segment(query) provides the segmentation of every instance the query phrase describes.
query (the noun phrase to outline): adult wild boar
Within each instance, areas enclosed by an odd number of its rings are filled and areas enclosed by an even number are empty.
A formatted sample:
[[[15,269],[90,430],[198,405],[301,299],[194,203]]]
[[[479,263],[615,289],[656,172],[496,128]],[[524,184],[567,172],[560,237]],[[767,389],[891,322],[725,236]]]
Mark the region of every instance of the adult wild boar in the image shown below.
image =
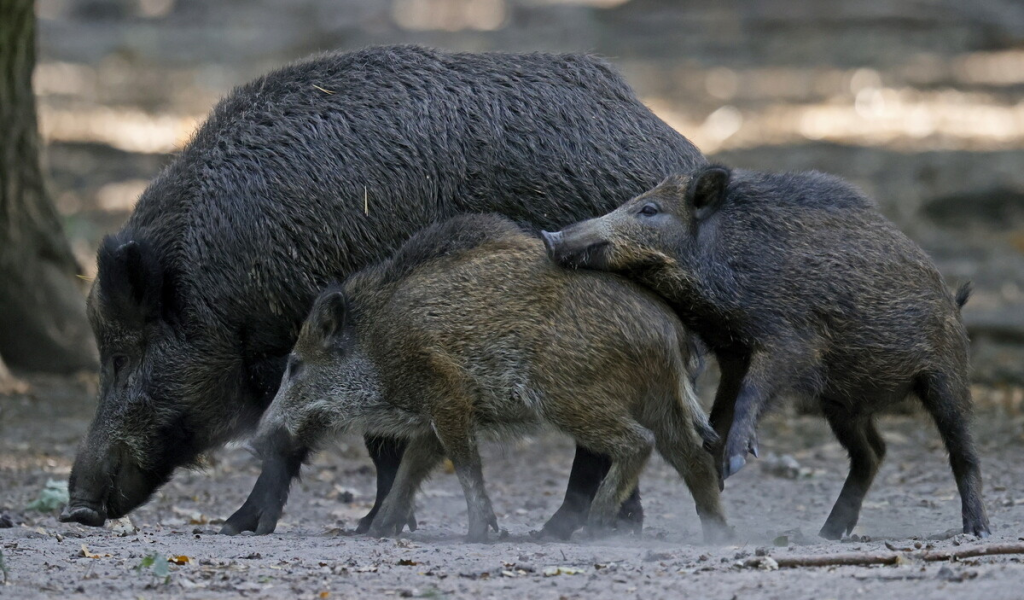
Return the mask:
[[[181,466],[192,464],[202,453],[249,432],[273,397],[303,319],[320,288],[388,255],[417,229],[460,212],[495,212],[548,229],[604,213],[672,173],[691,169],[705,161],[699,151],[642,105],[625,82],[603,61],[579,55],[450,53],[400,45],[321,55],[286,67],[239,88],[218,104],[192,141],[148,187],[122,231],[105,239],[98,255],[99,273],[89,298],[89,314],[100,348],[102,363],[98,412],[75,460],[69,484],[71,500],[61,519],[94,525],[126,514],[142,503]],[[583,522],[587,506],[608,467],[608,460],[578,448],[565,502],[545,529],[564,538]],[[403,449],[399,441],[368,438],[368,446],[378,470],[378,508],[392,481]],[[226,532],[265,531],[258,493],[229,522]],[[256,484],[266,498],[286,490],[287,479],[267,476]],[[623,510],[641,520],[637,494]],[[369,528],[373,510],[359,527]]]

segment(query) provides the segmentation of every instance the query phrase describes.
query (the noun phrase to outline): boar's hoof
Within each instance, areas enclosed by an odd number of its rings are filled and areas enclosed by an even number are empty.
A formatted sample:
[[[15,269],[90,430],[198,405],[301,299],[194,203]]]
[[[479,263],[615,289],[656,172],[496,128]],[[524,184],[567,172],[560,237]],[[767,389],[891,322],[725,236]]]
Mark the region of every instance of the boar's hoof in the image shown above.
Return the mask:
[[[730,456],[723,472],[723,480],[739,472],[746,464],[746,458],[741,454],[735,454]]]
[[[105,516],[101,513],[93,508],[82,505],[68,505],[63,510],[60,516],[60,522],[76,522],[87,526],[98,527],[102,526],[105,522]]]
[[[232,515],[221,528],[219,534],[234,536],[246,531],[251,531],[258,535],[266,535],[274,532],[280,515],[259,509],[247,503]]]
[[[367,515],[360,519],[355,530],[357,534],[365,534],[369,532],[377,512],[376,510],[372,510]],[[405,524],[408,526],[410,532],[415,532],[419,526],[414,513],[411,512]],[[397,533],[401,533],[400,529]]]
[[[643,508],[638,494],[634,493],[624,502],[619,511],[616,522],[616,529],[621,533],[631,533],[640,537],[642,533],[644,518]]]
[[[564,510],[564,507],[558,510],[544,525],[542,529],[538,534],[541,538],[552,538],[560,540],[568,540],[574,532],[583,526],[584,522],[584,516],[576,511]]]
[[[990,537],[991,533],[989,525],[986,518],[982,518],[978,519],[972,519],[973,522],[968,522],[965,519],[964,529],[964,533],[974,535],[980,539],[984,539]]]
[[[829,540],[841,540],[847,531],[847,527],[844,525],[838,525],[830,522],[826,522],[819,532],[819,537]]]

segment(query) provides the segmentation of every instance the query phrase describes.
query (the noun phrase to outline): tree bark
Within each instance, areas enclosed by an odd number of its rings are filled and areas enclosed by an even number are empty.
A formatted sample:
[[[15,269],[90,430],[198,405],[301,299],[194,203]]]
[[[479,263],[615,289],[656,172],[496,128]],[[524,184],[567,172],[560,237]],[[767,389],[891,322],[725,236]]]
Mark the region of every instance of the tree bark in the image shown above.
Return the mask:
[[[35,63],[36,25],[33,0],[0,0],[0,355],[11,367],[52,372],[66,372],[95,367],[97,353],[85,314],[84,297],[77,276],[81,271],[64,235],[59,216],[47,191],[40,161],[40,143],[32,84],[32,73]]]

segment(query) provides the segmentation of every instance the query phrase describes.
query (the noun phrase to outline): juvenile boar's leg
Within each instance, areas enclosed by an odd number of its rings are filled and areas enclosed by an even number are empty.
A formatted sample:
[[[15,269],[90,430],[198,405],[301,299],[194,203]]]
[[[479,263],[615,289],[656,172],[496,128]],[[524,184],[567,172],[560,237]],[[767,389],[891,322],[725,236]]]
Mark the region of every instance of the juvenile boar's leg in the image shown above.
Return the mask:
[[[666,405],[666,411],[659,418],[648,424],[654,432],[657,450],[677,471],[686,483],[695,501],[697,513],[701,521],[704,541],[708,543],[723,543],[732,537],[720,500],[719,480],[714,458],[705,449],[703,440],[694,429],[691,418],[683,412],[679,399],[673,398]]]
[[[374,436],[367,434],[364,439],[369,455],[374,464],[377,478],[376,498],[373,506],[368,514],[360,520],[356,529],[357,533],[366,533],[369,529],[384,500],[391,489],[403,457],[406,447],[407,441],[402,439],[383,436]],[[417,525],[414,514],[410,513],[407,525],[411,531],[416,531]]]
[[[749,365],[747,358],[721,354],[717,357],[721,373],[720,381],[710,415],[710,422],[718,436],[720,443],[712,450],[719,476],[719,486],[720,490],[724,489],[724,483],[725,445],[732,427],[736,401]]]
[[[261,450],[263,461],[262,469],[253,489],[244,504],[225,523],[220,531],[221,534],[236,535],[244,531],[252,531],[259,535],[273,533],[287,499],[292,480],[298,477],[303,462],[308,454],[308,449],[303,447],[295,447],[291,444],[287,432],[279,431],[267,447]]]
[[[606,430],[586,441],[588,445],[599,447],[601,451],[613,457],[611,468],[598,489],[590,509],[587,528],[589,533],[598,535],[614,527],[622,504],[636,487],[640,476],[654,446],[654,435],[640,424],[628,422],[612,431]],[[604,446],[596,438],[600,436],[605,439]]]
[[[851,533],[857,522],[863,501],[874,479],[885,453],[885,445],[870,416],[852,414],[841,403],[825,401],[822,408],[831,428],[838,440],[848,452],[850,460],[850,470],[841,492],[828,518],[819,533],[821,537],[833,540],[841,539],[845,535]]]
[[[412,517],[416,492],[421,484],[443,458],[444,450],[436,437],[432,434],[414,438],[409,442],[394,479],[390,492],[382,502],[376,515],[368,529],[375,536],[382,537],[399,535],[406,524]]]
[[[990,536],[989,523],[982,499],[982,480],[978,458],[975,451],[969,427],[972,412],[970,392],[966,384],[961,382],[953,383],[943,372],[923,377],[920,386],[919,395],[934,420],[948,452],[950,464],[955,477],[962,504],[963,531],[983,538]]]
[[[469,517],[469,527],[467,540],[471,542],[486,542],[488,526],[499,532],[496,517],[485,489],[481,462],[475,439],[470,431],[467,435],[455,434],[451,431],[445,431],[443,427],[438,427],[438,436],[453,464],[466,498]]]
[[[582,446],[577,446],[563,503],[551,518],[543,526],[541,534],[563,540],[569,539],[573,533],[585,524],[594,497],[602,481],[606,477],[612,461],[606,456],[595,453]],[[623,504],[618,515],[619,527],[637,533],[642,530],[643,520],[643,511],[638,488],[636,488]]]

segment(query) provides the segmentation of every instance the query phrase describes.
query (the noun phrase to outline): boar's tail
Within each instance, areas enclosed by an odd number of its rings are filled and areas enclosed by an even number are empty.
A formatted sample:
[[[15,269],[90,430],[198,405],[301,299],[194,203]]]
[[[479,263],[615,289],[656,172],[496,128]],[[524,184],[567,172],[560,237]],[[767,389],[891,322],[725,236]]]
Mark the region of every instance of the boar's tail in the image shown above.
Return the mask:
[[[973,290],[971,282],[968,281],[960,286],[955,295],[955,299],[958,309],[962,309],[967,302]]]

